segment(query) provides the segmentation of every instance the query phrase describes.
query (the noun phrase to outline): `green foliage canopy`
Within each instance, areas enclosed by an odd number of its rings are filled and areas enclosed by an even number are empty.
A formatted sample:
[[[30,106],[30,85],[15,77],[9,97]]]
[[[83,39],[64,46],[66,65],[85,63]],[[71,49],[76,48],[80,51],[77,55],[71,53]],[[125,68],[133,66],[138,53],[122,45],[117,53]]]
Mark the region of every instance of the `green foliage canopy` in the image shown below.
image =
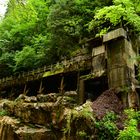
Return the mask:
[[[65,57],[69,58],[73,51],[80,48],[83,41],[89,38],[101,35],[112,29],[119,27],[123,27],[127,29],[131,32],[134,32],[139,34],[140,30],[140,2],[135,0],[108,0],[104,1],[100,0],[60,0],[25,0],[27,1],[19,0],[9,0],[7,11],[4,18],[0,23],[0,48],[3,54],[0,57],[0,63],[3,67],[3,73],[0,72],[1,77],[10,74],[17,72],[23,71],[27,71],[44,65],[48,65],[59,61]],[[5,66],[3,66],[3,62],[7,62]],[[30,59],[32,60],[34,57],[34,61],[27,61]]]
[[[101,35],[114,28],[119,27],[129,28],[129,29],[131,32],[140,33],[140,18],[139,13],[140,15],[139,7],[140,9],[140,3],[139,1],[131,0],[113,0],[113,5],[103,7],[102,9],[97,10],[97,12],[94,17],[94,18],[89,24],[89,30],[92,30],[96,28],[98,24],[98,32],[101,33],[97,35]]]

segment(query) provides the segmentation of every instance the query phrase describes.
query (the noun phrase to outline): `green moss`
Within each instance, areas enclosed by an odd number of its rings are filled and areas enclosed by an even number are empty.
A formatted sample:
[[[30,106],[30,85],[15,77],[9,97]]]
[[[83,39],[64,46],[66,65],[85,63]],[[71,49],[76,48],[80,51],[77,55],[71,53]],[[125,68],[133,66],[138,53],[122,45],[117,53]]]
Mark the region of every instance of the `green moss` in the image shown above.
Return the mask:
[[[94,119],[90,105],[92,104],[88,103],[87,103],[82,106],[80,106],[68,111],[67,113],[66,120],[66,125],[64,129],[63,128],[64,132],[64,133],[67,139],[70,138],[71,135],[73,135],[77,138],[75,139],[86,139],[90,137],[91,134],[92,136],[92,132],[88,130],[92,130],[93,128],[94,123],[95,119]]]
[[[64,69],[60,68],[62,69],[57,69],[59,70],[45,72],[43,75],[43,77],[46,77],[58,74],[63,72]]]
[[[106,73],[103,69],[102,71],[99,71],[95,73],[91,73],[86,75],[81,76],[80,79],[86,80],[93,79],[97,77],[103,76],[107,74]]]
[[[77,138],[78,137],[81,139],[87,138],[88,136],[86,132],[84,131],[77,131],[76,136],[77,134]]]
[[[85,80],[92,79],[96,77],[96,74],[92,73],[91,74],[85,75],[80,77],[80,78]]]
[[[8,115],[8,112],[7,111],[2,109],[1,111],[0,109],[0,116],[4,116]]]
[[[67,113],[66,120],[66,125],[64,129],[63,127],[63,131],[65,139],[66,139],[67,136],[68,138],[69,139],[71,131],[71,123],[72,113],[70,109]]]

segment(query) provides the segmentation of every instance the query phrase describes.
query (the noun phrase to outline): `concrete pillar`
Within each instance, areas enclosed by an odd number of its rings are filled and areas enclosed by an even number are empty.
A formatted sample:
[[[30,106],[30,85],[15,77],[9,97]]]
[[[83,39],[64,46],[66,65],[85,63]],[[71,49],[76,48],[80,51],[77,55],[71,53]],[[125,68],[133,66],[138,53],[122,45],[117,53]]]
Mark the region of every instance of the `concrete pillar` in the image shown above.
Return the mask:
[[[84,103],[85,95],[85,81],[82,79],[80,79],[79,84],[79,104],[83,104]]]
[[[44,91],[43,84],[42,80],[41,79],[40,86],[38,92],[39,94],[43,94],[43,89]]]

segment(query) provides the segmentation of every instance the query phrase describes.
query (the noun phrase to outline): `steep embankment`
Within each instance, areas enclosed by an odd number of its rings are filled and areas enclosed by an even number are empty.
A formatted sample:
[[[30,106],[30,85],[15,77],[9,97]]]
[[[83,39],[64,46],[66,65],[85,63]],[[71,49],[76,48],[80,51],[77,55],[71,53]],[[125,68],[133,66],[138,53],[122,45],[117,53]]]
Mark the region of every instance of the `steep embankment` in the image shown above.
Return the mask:
[[[77,92],[66,92],[63,97],[59,94],[38,95],[37,97],[31,96],[33,97],[28,97],[24,95],[20,95],[18,98],[13,101],[6,100],[2,100],[0,105],[1,109],[0,128],[0,140],[46,140],[74,140],[97,139],[101,136],[100,132],[102,131],[99,126],[99,122],[107,113],[112,111],[111,115],[115,116],[114,112],[119,115],[122,110],[122,106],[118,98],[113,90],[109,90],[102,94],[96,101],[92,102],[88,101],[84,104],[82,106],[78,106],[77,101]],[[118,133],[118,129],[114,122],[118,122],[116,118],[109,121],[115,126],[110,130],[113,130],[113,134],[112,136],[111,131],[106,129],[106,132],[104,132],[104,137],[110,137],[112,140]]]

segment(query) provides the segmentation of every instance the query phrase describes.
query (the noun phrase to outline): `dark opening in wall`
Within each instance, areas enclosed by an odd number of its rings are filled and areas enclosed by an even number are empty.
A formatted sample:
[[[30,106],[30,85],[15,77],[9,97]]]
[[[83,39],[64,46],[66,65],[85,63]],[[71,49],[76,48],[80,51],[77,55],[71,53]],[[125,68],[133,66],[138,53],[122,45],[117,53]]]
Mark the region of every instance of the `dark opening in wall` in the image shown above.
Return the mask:
[[[64,91],[75,91],[77,88],[77,72],[72,72],[74,73],[69,73],[61,75],[61,74],[53,76],[48,77],[43,79],[43,87],[46,94],[51,93],[59,93],[59,91],[61,83],[62,77],[64,77],[63,81]]]
[[[139,108],[140,110],[140,86],[136,86],[137,98]]]
[[[61,81],[62,76],[58,75],[53,75],[55,76],[51,76],[43,79],[42,81],[42,85],[44,89],[45,94],[52,93],[59,93],[59,89]]]
[[[85,81],[85,97],[86,99],[90,99],[92,101],[96,100],[104,91],[108,89],[108,81],[106,76],[104,76],[102,77],[93,79]]]
[[[5,88],[1,91],[0,92],[0,98],[3,98],[13,100],[17,98],[20,94],[23,94],[23,85],[17,85],[13,86],[12,87],[10,86]]]
[[[38,94],[40,83],[41,80],[30,81],[30,82],[26,83],[26,85],[24,85],[24,87],[23,87],[23,92],[24,92],[24,90],[26,90],[25,92],[27,91],[27,96],[36,96]],[[26,87],[25,87],[26,86]],[[25,89],[26,88],[26,89]]]
[[[135,76],[136,80],[139,80],[139,76],[137,75],[139,75],[139,71],[138,66],[134,65],[135,72]]]
[[[70,73],[54,75],[49,77],[45,77],[45,78],[33,81],[27,82],[26,84],[18,85],[12,88],[14,89],[11,89],[11,87],[5,91],[3,91],[2,96],[2,98],[5,94],[5,92],[7,92],[11,95],[12,95],[11,92],[13,92],[15,97],[15,98],[19,96],[19,95],[24,93],[25,92],[27,92],[27,94],[25,93],[28,96],[37,96],[39,93],[40,88],[42,90],[42,94],[55,93],[59,93],[60,89],[60,88],[62,77],[64,77],[64,82],[63,80],[64,87],[64,91],[76,91],[77,89],[77,84],[78,72],[72,72]],[[10,97],[7,95],[6,93],[7,97]]]
[[[82,76],[83,75],[87,75],[91,73],[91,69],[83,71],[80,71],[80,75]]]
[[[78,74],[77,72],[72,72],[74,73],[67,74],[65,75],[64,80],[64,90],[67,91],[76,91],[77,89],[77,80],[78,76],[77,78]]]

